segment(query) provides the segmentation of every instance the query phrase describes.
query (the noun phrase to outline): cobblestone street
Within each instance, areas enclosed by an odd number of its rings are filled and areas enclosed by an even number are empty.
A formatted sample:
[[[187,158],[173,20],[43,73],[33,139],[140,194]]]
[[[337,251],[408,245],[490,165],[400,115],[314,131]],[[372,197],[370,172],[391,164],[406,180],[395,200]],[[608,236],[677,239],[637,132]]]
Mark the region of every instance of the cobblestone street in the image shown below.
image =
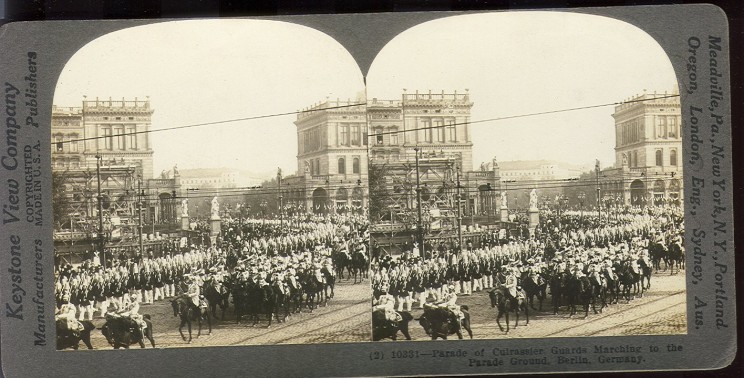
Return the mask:
[[[284,323],[277,323],[275,318],[269,329],[267,320],[264,316],[256,327],[253,327],[246,317],[241,324],[236,324],[232,304],[228,310],[224,321],[212,321],[212,334],[208,335],[207,325],[203,324],[202,335],[197,338],[197,325],[193,322],[193,341],[189,344],[181,339],[178,329],[179,319],[175,317],[169,301],[160,301],[150,305],[143,305],[139,313],[152,315],[155,341],[157,348],[244,345],[301,344],[369,341],[371,337],[369,314],[370,301],[369,286],[367,282],[352,284],[348,280],[336,284],[335,296],[326,307],[319,307],[311,313],[305,308],[302,313],[293,315]],[[99,328],[92,332],[92,342],[95,349],[111,349],[101,333],[100,328],[104,323],[103,319],[95,319],[94,324]],[[222,314],[218,308],[218,318]],[[186,327],[183,332],[188,335]]]
[[[491,308],[487,292],[481,291],[469,296],[459,296],[458,304],[469,306],[474,339],[531,338],[638,335],[683,334],[687,331],[685,285],[685,277],[684,272],[673,276],[663,272],[652,277],[652,288],[641,297],[629,302],[622,300],[617,304],[609,305],[599,314],[594,314],[590,308],[588,319],[583,319],[583,313],[569,317],[564,305],[558,315],[553,315],[549,296],[543,304],[543,312],[530,309],[529,325],[525,327],[525,320],[523,314],[519,320],[519,327],[514,328],[514,316],[510,316],[510,330],[508,334],[500,330],[496,322],[496,309]],[[414,340],[429,340],[418,321],[414,320],[410,324],[411,335]],[[413,312],[414,319],[418,319],[423,311],[415,308]],[[501,323],[505,328],[505,322],[502,317]],[[535,301],[536,308],[539,302]]]
[[[530,324],[526,327],[524,316],[520,317],[518,328],[514,328],[514,316],[510,318],[510,330],[508,334],[500,330],[495,320],[496,310],[492,308],[486,291],[477,292],[470,296],[460,296],[459,304],[469,306],[474,339],[532,338],[675,334],[685,334],[687,328],[684,274],[670,275],[662,273],[653,276],[652,287],[642,298],[607,306],[599,315],[591,311],[587,320],[580,315],[568,316],[564,306],[558,315],[553,315],[549,297],[543,304],[543,311],[530,310]],[[203,324],[202,335],[197,338],[197,326],[194,322],[193,339],[190,344],[182,340],[178,331],[178,319],[174,317],[169,302],[165,301],[143,306],[141,313],[152,315],[156,348],[203,346],[302,344],[347,342],[367,342],[371,339],[369,287],[367,283],[352,284],[345,281],[336,286],[335,297],[324,307],[320,307],[311,313],[306,308],[302,313],[292,315],[285,324],[274,321],[269,328],[265,316],[255,328],[246,319],[240,324],[236,324],[232,306],[228,310],[225,321],[212,320],[212,335],[208,334],[207,325]],[[413,320],[410,325],[412,340],[429,340],[417,320]],[[93,331],[92,340],[95,349],[106,349],[111,348],[97,328]],[[421,316],[422,310],[414,308],[413,315],[415,319]],[[103,324],[103,319],[97,319],[93,321],[99,329]]]

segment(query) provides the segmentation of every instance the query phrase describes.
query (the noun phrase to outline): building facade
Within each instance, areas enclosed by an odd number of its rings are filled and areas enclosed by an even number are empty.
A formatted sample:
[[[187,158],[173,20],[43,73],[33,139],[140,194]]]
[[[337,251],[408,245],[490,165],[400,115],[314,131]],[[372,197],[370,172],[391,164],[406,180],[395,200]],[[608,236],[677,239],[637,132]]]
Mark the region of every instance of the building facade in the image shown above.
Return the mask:
[[[676,90],[671,93],[642,93],[615,107],[614,115],[616,143],[615,148],[615,162],[613,167],[603,170],[600,177],[600,185],[603,195],[614,197],[615,201],[634,206],[647,205],[655,205],[667,202],[682,204],[683,181],[682,156],[681,116],[679,92]]]
[[[84,97],[81,107],[67,107],[53,106],[51,123],[52,169],[55,179],[55,191],[58,205],[64,205],[55,212],[55,240],[75,241],[89,239],[100,232],[99,220],[103,218],[105,231],[109,242],[125,242],[138,235],[140,225],[148,225],[143,232],[155,233],[156,229],[167,233],[169,224],[176,225],[179,203],[177,199],[183,195],[177,169],[157,178],[153,177],[153,150],[149,134],[153,112],[149,99],[120,100],[88,100]],[[100,192],[102,210],[99,214],[98,197]]]
[[[369,204],[368,185],[370,165],[396,165],[403,166],[412,162],[417,150],[421,158],[433,163],[432,168],[425,176],[439,183],[433,193],[454,182],[456,169],[461,173],[461,182],[491,190],[490,185],[498,185],[492,170],[473,172],[472,145],[469,125],[471,104],[468,92],[410,93],[404,92],[399,100],[328,101],[303,109],[295,122],[298,137],[297,174],[282,179],[282,190],[285,206],[303,207],[306,211],[316,213],[360,211]],[[491,200],[481,199],[476,189],[468,191],[467,208],[478,215]]]
[[[364,104],[358,106],[359,101],[343,100],[321,102],[305,109],[299,113],[295,122],[298,143],[297,152],[297,174],[285,177],[281,180],[284,206],[296,210],[322,214],[337,212],[362,212],[366,202],[368,165],[367,152],[368,143],[367,130],[367,116]]]

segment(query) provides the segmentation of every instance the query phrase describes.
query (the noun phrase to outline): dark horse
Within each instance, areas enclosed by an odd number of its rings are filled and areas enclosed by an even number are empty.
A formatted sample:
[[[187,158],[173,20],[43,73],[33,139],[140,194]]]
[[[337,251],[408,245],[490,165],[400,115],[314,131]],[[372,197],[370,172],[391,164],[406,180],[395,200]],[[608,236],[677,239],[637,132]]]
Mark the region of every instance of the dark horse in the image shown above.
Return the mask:
[[[352,274],[354,279],[354,283],[362,282],[367,273],[368,267],[368,260],[366,254],[362,250],[358,250],[353,253],[351,262]]]
[[[326,298],[330,299],[334,297],[334,290],[336,278],[336,273],[333,269],[328,267],[329,266],[325,266],[320,270],[325,279],[325,283],[324,292]],[[330,289],[330,296],[328,292],[329,287]]]
[[[569,296],[570,317],[574,315],[578,312],[576,311],[577,304],[582,305],[585,313],[584,318],[585,320],[588,316],[589,306],[591,305],[595,314],[599,313],[596,308],[595,293],[595,287],[587,276],[577,277],[573,276],[568,279],[568,284],[567,288]]]
[[[181,335],[183,340],[191,344],[192,338],[192,321],[197,321],[198,325],[197,339],[200,336],[202,327],[202,320],[206,318],[208,325],[209,334],[211,334],[211,320],[209,316],[209,312],[192,304],[190,299],[182,295],[171,301],[172,309],[173,307],[174,317],[179,317],[181,321],[179,325],[179,332]],[[183,329],[184,325],[188,325],[188,331],[189,335],[188,339],[184,336]]]
[[[512,310],[515,314],[515,320],[514,329],[518,326],[520,311],[524,311],[526,319],[525,325],[529,325],[529,311],[524,290],[520,290],[521,296],[519,292],[516,298],[507,298],[503,291],[499,289],[494,289],[489,292],[491,307],[497,307],[497,324],[502,332],[504,329],[500,322],[501,317],[505,315],[506,323],[506,328],[505,332],[508,333],[510,329],[509,326],[509,315]]]
[[[636,297],[636,295],[640,294],[642,289],[641,280],[642,275],[640,269],[634,270],[628,261],[621,266],[619,276],[619,280],[621,287],[621,294],[628,302]]]
[[[414,319],[410,312],[396,312],[400,315],[401,321],[393,321],[386,319],[384,310],[374,310],[372,316],[372,323],[373,327],[372,329],[373,341],[377,341],[388,338],[396,341],[399,330],[407,340],[411,340],[409,332],[409,322]]]
[[[566,290],[567,286],[567,273],[558,271],[550,276],[549,283],[549,287],[551,295],[551,299],[553,307],[553,313],[555,316],[558,312],[562,303],[562,299],[566,296],[567,292]]]
[[[62,319],[58,319],[56,322],[56,330],[57,336],[56,338],[57,350],[61,350],[69,348],[72,348],[76,350],[79,348],[79,342],[82,341],[88,349],[93,349],[93,347],[90,340],[91,332],[95,327],[91,321],[80,321],[84,329],[81,331],[73,331],[68,329],[66,320]]]
[[[153,334],[153,328],[150,315],[144,314],[143,319],[147,326],[144,331],[144,336],[140,329],[139,324],[129,317],[107,315],[106,322],[101,329],[102,333],[110,344],[116,349],[123,348],[128,349],[130,345],[139,344],[141,348],[145,348],[144,338],[147,338],[154,349],[155,345]]]
[[[457,334],[459,339],[463,339],[462,330],[464,327],[472,340],[472,331],[470,327],[470,318],[468,310],[468,306],[462,305],[461,310],[465,318],[460,321],[454,312],[447,308],[435,307],[433,306],[424,308],[424,314],[418,319],[428,336],[433,340],[440,338],[446,340],[449,335]]]
[[[537,310],[534,305],[534,297],[537,297],[539,304],[539,311],[542,311],[542,306],[543,302],[546,297],[546,294],[548,283],[542,276],[536,274],[531,276],[526,271],[521,280],[523,289],[530,307],[534,310]]]
[[[675,274],[674,268],[677,267],[677,273],[684,268],[684,263],[685,257],[683,248],[680,242],[674,242],[669,246],[669,250],[667,256],[667,263],[670,268],[670,274],[673,275]]]
[[[217,318],[216,309],[218,305],[222,312],[221,320],[224,320],[226,310],[229,304],[229,290],[225,284],[212,280],[204,284],[204,295],[207,300],[212,317]]]
[[[274,289],[269,285],[263,285],[254,284],[249,285],[247,297],[248,302],[246,307],[249,317],[254,320],[252,326],[256,326],[260,320],[260,314],[268,315],[268,323],[267,328],[271,326],[274,314],[277,310],[277,298],[274,294]]]

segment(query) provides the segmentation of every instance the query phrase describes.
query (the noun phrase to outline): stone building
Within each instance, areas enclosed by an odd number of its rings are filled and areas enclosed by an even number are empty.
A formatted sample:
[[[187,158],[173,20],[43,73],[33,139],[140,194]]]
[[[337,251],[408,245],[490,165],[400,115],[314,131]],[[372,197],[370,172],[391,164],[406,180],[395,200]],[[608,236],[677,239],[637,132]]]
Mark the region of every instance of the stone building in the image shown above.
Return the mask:
[[[52,166],[60,202],[64,202],[65,208],[55,212],[55,240],[87,240],[99,232],[98,194],[100,181],[102,216],[107,237],[110,242],[125,242],[138,234],[140,214],[147,231],[168,233],[168,224],[175,224],[179,206],[178,197],[183,196],[178,173],[175,167],[172,172],[162,174],[157,178],[153,177],[153,150],[149,133],[153,111],[149,99],[119,100],[89,100],[84,97],[81,107],[67,107],[53,106],[51,124]]]
[[[299,113],[295,122],[298,137],[297,160],[297,174],[282,178],[282,192],[285,206],[313,213],[346,212],[361,212],[366,203],[367,181],[367,148],[368,144],[367,129],[367,117],[364,105],[356,105],[359,101],[348,100],[344,101],[338,100],[319,103],[305,109]]]
[[[678,89],[670,93],[642,93],[617,106],[613,115],[615,122],[615,162],[613,167],[601,171],[599,182],[603,200],[608,196],[626,205],[650,205],[662,203],[667,201],[681,204],[683,185],[681,119],[680,96],[668,97],[678,93]]]

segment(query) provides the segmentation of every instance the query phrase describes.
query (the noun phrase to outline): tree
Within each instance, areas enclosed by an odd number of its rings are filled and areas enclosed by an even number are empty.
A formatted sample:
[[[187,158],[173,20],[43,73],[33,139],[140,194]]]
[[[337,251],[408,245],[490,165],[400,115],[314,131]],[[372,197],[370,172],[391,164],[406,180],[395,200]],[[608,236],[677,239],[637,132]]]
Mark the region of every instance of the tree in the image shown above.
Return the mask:
[[[390,194],[386,182],[386,170],[384,164],[370,164],[368,171],[369,183],[369,215],[372,222],[378,222],[386,216],[388,212],[388,205],[390,198]]]

